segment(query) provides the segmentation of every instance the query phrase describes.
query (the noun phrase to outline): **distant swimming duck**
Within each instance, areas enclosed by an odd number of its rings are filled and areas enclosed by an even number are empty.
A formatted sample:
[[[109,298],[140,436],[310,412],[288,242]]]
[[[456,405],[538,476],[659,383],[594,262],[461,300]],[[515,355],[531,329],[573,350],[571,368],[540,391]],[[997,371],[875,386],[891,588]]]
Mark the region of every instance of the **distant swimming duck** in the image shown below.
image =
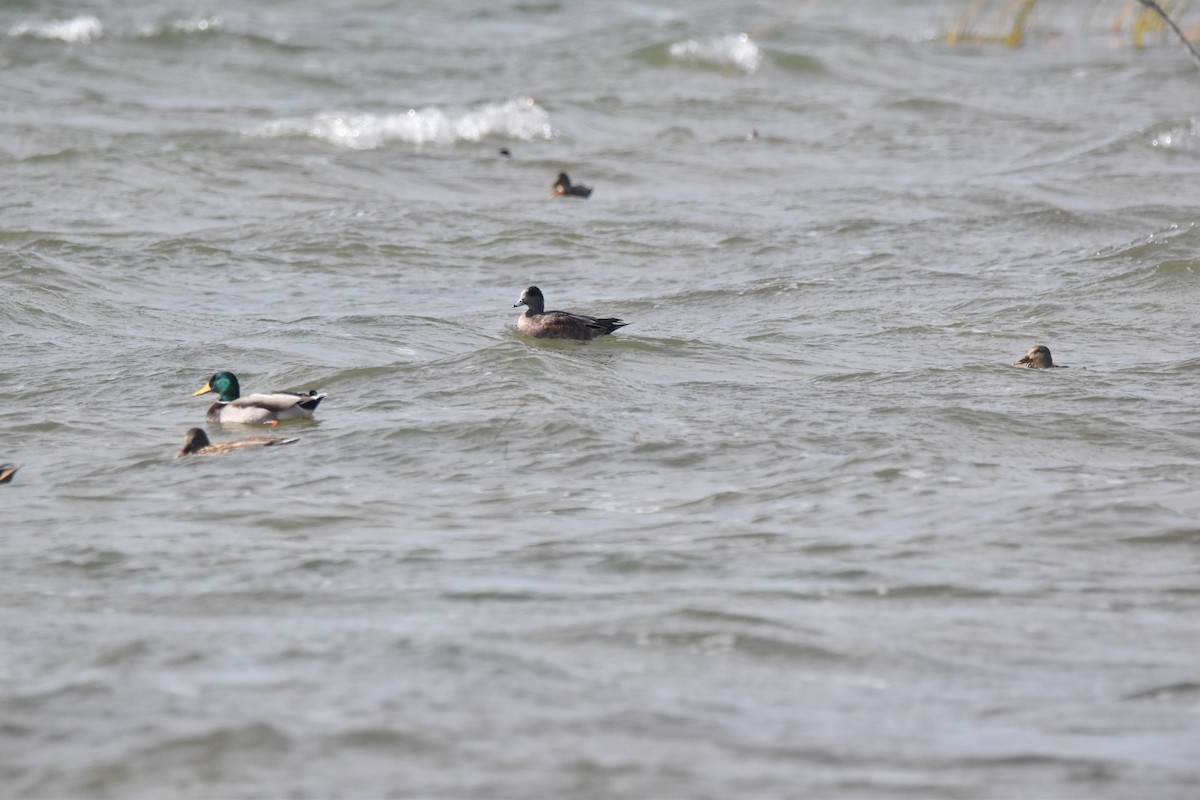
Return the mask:
[[[564,172],[560,172],[556,180],[552,185],[551,197],[556,197],[571,196],[584,198],[588,198],[592,192],[592,188],[588,186],[580,184],[572,184],[568,174]]]
[[[0,464],[0,483],[7,483],[11,481],[21,466],[16,464],[7,463],[5,464]]]
[[[531,286],[523,291],[519,300],[513,307],[527,306],[527,310],[518,318],[518,330],[525,335],[537,338],[547,338],[589,340],[608,334],[628,324],[617,318],[598,318],[559,311],[544,311],[545,303],[543,294],[537,286]]]
[[[197,428],[191,428],[186,432],[183,448],[177,453],[175,457],[218,455],[241,449],[288,444],[298,441],[295,437],[283,439],[275,436],[257,436],[213,444],[203,429]]]
[[[288,392],[274,392],[241,397],[238,379],[231,372],[221,371],[213,375],[205,386],[192,394],[197,396],[212,392],[219,394],[219,400],[209,407],[205,420],[210,423],[241,423],[248,424],[263,423],[274,424],[285,420],[311,418],[319,403],[326,395],[311,391],[307,394]]]
[[[1030,368],[1040,369],[1049,368],[1066,368],[1059,365],[1054,364],[1052,359],[1050,350],[1045,345],[1036,345],[1031,347],[1027,354],[1016,362],[1015,365],[1025,364]]]

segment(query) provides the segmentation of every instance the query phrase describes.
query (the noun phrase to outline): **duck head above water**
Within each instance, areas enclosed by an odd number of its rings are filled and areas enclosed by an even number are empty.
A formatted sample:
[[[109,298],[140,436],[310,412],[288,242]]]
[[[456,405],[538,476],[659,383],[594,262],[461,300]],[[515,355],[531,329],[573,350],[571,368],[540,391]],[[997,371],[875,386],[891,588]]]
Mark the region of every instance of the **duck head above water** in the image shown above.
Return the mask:
[[[545,309],[545,302],[543,294],[539,287],[535,286],[529,286],[522,293],[518,301],[512,307],[526,306],[528,310],[525,313],[526,316],[535,316],[543,313]]]
[[[193,396],[199,396],[208,393],[218,393],[220,402],[227,403],[232,402],[240,397],[240,385],[235,375],[227,371],[221,371],[214,374],[208,381],[205,386],[193,393]]]
[[[1017,365],[1026,365],[1030,368],[1041,369],[1058,367],[1053,362],[1049,348],[1043,345],[1036,345],[1031,347],[1025,356],[1014,363]]]
[[[210,446],[211,442],[205,431],[199,428],[190,428],[185,435],[184,446],[176,456],[182,456],[194,454]]]

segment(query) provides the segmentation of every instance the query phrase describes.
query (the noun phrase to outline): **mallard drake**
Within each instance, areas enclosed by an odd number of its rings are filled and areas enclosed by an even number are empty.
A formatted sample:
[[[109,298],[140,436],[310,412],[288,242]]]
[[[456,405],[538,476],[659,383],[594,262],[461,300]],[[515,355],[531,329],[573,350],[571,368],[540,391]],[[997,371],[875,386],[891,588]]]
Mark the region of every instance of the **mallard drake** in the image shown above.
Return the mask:
[[[518,318],[518,330],[525,335],[537,338],[547,338],[589,340],[608,334],[628,324],[617,318],[598,318],[559,311],[544,311],[544,297],[538,286],[531,286],[523,291],[519,300],[513,307],[527,306],[527,310]]]
[[[592,192],[592,188],[588,186],[580,184],[572,184],[568,174],[564,172],[560,172],[552,186],[551,197],[558,197],[571,196],[584,198],[588,198]]]
[[[5,464],[0,464],[0,483],[6,483],[10,482],[21,467],[21,465],[7,463]]]
[[[1050,350],[1045,345],[1036,345],[1031,347],[1027,354],[1016,362],[1015,365],[1026,365],[1030,368],[1040,369],[1049,368],[1066,368],[1059,365],[1054,364],[1052,358]]]
[[[319,403],[326,395],[313,390],[306,394],[287,392],[274,392],[241,397],[238,379],[230,372],[222,371],[214,374],[204,386],[192,394],[198,396],[211,392],[219,394],[219,400],[208,408],[205,420],[210,423],[239,423],[250,424],[261,423],[274,424],[280,421],[312,417]]]
[[[283,438],[268,435],[256,436],[213,444],[203,429],[197,428],[191,428],[186,432],[183,448],[177,453],[176,457],[199,455],[203,456],[218,455],[241,449],[288,444],[298,441],[298,438]]]

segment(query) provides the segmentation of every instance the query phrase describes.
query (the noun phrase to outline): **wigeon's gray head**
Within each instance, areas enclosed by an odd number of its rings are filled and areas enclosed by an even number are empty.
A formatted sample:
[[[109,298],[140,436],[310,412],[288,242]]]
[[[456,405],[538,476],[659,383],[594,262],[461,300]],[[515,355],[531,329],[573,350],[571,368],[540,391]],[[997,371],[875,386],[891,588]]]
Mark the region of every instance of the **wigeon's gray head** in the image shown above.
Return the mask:
[[[1030,368],[1049,368],[1054,366],[1050,351],[1045,345],[1036,345],[1031,347],[1027,354],[1015,363],[1017,365],[1025,364]]]
[[[540,289],[536,286],[530,286],[523,291],[518,302],[512,307],[528,306],[533,313],[541,313],[544,308],[544,298]]]

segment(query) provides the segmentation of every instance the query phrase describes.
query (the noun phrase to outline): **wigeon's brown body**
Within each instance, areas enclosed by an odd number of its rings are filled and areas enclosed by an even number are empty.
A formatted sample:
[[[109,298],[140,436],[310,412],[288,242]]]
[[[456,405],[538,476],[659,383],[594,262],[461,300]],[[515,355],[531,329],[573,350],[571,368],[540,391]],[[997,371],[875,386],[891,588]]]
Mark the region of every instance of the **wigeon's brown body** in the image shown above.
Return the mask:
[[[544,295],[537,286],[529,286],[523,293],[514,307],[527,306],[527,310],[518,318],[518,330],[525,335],[536,338],[570,339],[588,341],[610,333],[628,324],[617,318],[598,318],[561,311],[545,311]]]
[[[0,483],[6,483],[10,482],[21,465],[7,463],[3,464],[0,464]]]

